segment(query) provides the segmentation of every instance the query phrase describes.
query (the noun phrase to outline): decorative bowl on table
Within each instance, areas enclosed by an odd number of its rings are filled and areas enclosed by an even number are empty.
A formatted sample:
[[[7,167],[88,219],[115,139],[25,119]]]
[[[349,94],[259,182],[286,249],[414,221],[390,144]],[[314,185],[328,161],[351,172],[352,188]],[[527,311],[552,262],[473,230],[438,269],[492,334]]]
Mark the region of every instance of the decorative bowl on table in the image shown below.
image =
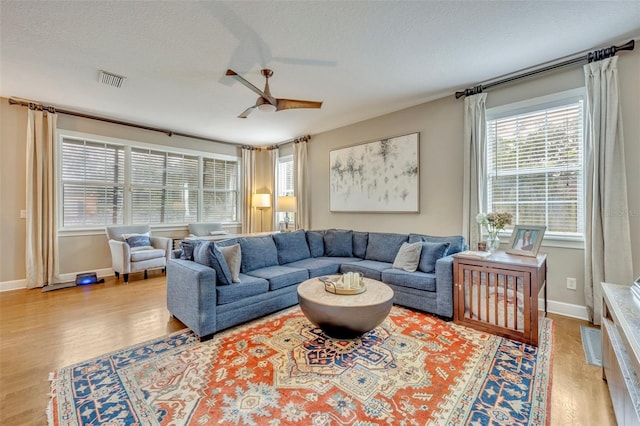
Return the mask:
[[[326,291],[333,294],[348,295],[353,295],[362,293],[367,290],[363,275],[359,273],[350,272],[338,277],[331,277],[323,276],[318,279],[324,283],[325,292]]]

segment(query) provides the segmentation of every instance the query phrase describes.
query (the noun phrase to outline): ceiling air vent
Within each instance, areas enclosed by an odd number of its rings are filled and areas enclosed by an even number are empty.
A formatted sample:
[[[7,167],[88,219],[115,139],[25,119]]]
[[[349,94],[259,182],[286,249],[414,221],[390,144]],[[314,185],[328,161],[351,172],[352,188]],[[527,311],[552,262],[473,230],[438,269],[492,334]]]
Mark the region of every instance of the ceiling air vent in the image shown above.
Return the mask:
[[[123,86],[126,79],[126,77],[115,74],[102,70],[101,70],[99,74],[99,83],[114,87],[119,88]]]

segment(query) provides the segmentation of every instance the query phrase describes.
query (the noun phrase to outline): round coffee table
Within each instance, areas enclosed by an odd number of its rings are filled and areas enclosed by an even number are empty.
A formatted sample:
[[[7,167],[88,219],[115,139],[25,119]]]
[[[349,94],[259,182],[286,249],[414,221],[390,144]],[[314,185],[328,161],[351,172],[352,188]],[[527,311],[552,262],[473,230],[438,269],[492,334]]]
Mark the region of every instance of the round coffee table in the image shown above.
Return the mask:
[[[394,293],[390,287],[383,283],[374,279],[364,278],[366,286],[366,292],[354,295],[347,295],[335,294],[325,291],[324,283],[317,278],[312,278],[301,283],[297,289],[299,304],[302,311],[310,322],[319,327],[329,336],[340,339],[356,338],[367,332],[372,330],[384,321],[392,308]]]

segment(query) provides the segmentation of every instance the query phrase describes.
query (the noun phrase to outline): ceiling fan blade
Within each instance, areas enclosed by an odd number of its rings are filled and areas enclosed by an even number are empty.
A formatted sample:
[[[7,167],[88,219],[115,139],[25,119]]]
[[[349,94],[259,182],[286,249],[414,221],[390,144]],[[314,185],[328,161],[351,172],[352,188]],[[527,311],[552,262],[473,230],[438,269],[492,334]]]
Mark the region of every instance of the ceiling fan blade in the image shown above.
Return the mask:
[[[264,92],[245,79],[234,71],[229,68],[226,72],[226,76],[231,76],[245,86],[260,96],[264,98],[274,105],[276,104],[276,99],[269,95]]]
[[[258,106],[256,105],[255,105],[248,108],[237,117],[240,118],[247,118],[250,113]]]
[[[276,99],[277,102],[276,107],[276,111],[287,110],[285,109],[308,108],[321,108],[323,102],[302,100],[286,99]]]

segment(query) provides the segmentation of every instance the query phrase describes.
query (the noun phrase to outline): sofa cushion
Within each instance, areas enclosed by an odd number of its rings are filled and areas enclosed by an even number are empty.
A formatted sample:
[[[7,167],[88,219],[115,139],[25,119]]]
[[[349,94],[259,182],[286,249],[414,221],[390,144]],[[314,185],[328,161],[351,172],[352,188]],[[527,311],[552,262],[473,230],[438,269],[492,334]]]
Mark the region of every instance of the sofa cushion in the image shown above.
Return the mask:
[[[408,241],[408,234],[383,233],[369,232],[368,241],[365,259],[383,262],[393,263],[398,252],[403,243]]]
[[[147,249],[143,250],[136,251],[131,253],[131,262],[138,262],[151,259],[162,258],[166,256],[166,253],[164,249]]]
[[[294,262],[290,263],[285,266],[303,269],[307,270],[309,274],[309,278],[312,278],[325,275],[330,275],[337,274],[339,270],[340,264],[336,262],[328,260],[316,258],[307,258]]]
[[[368,240],[368,232],[364,232],[354,231],[353,234],[353,256],[358,257],[363,259],[365,258]]]
[[[232,285],[216,286],[217,305],[222,305],[238,301],[242,299],[260,294],[267,293],[269,289],[269,284],[266,280],[242,274],[239,275],[240,282],[236,284]]]
[[[382,280],[384,283],[425,291],[436,292],[436,277],[435,273],[426,273],[417,271],[415,272],[409,272],[397,269],[389,269],[382,272]]]
[[[341,273],[354,272],[359,272],[365,277],[381,281],[381,272],[391,268],[392,264],[387,262],[383,262],[368,260],[364,260],[359,262],[347,263],[341,265],[340,270]]]
[[[228,285],[232,284],[232,275],[227,262],[223,253],[219,247],[215,244],[208,244],[209,252],[209,263],[212,268],[216,271],[217,281],[219,283],[222,285]],[[223,249],[227,250],[229,248],[226,247]]]
[[[308,279],[309,275],[307,269],[295,268],[286,266],[276,265],[253,270],[247,273],[247,275],[265,279],[269,282],[269,290],[275,290],[299,283]]]
[[[344,230],[330,229],[325,232],[324,237],[324,256],[350,257],[353,256],[353,232],[350,230]]]
[[[278,259],[277,248],[271,235],[266,236],[257,237],[240,238],[239,241],[241,247],[242,255],[241,270],[243,273],[271,266],[278,265]]]
[[[419,271],[427,273],[434,272],[436,263],[437,260],[443,257],[449,248],[450,244],[447,242],[436,243],[426,242],[422,242],[422,251],[420,257],[420,261],[418,267]]]
[[[306,236],[311,256],[316,257],[324,256],[324,231],[307,231]]]
[[[412,244],[404,242],[400,248],[394,260],[393,265],[393,269],[401,269],[410,272],[415,272],[418,268],[421,257],[422,245],[427,243],[417,242]]]
[[[273,237],[277,250],[279,264],[286,264],[311,257],[311,255],[304,230],[299,230],[297,231],[284,233],[274,234]]]
[[[463,251],[466,247],[465,241],[463,236],[434,236],[419,234],[409,234],[409,242],[411,243],[421,241],[436,243],[448,242],[450,245],[445,255],[446,256]]]
[[[316,259],[322,260],[326,260],[330,262],[335,263],[339,265],[345,263],[350,263],[359,262],[363,260],[361,258],[351,257],[333,257],[323,256]]]

